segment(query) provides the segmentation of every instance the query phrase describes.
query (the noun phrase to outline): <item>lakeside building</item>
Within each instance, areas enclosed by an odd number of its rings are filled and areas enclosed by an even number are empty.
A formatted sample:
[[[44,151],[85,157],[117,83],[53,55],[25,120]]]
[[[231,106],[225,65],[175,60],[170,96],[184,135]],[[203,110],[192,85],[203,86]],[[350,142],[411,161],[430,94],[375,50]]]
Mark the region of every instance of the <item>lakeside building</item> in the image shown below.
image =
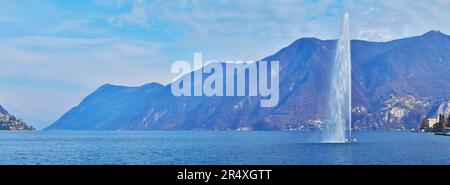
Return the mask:
[[[439,115],[435,118],[422,119],[422,122],[420,127],[420,131],[423,132],[433,132],[437,135],[441,135],[450,136],[450,116],[446,119],[444,114],[437,114]]]
[[[439,118],[428,118],[427,121],[428,121],[427,126],[428,124],[428,128],[433,128],[435,124],[439,122],[439,119],[438,121]]]
[[[423,119],[420,127],[420,131],[423,132],[430,132],[441,133],[445,133],[449,132],[448,129],[449,127],[450,129],[450,116],[446,119],[444,114],[438,114],[436,118],[431,118]]]

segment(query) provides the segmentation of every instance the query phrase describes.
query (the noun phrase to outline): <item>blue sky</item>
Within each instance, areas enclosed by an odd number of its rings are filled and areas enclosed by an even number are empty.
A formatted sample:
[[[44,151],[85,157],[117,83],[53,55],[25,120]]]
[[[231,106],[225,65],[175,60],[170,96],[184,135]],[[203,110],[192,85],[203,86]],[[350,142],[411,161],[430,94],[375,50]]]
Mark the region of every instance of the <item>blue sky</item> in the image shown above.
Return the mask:
[[[345,11],[350,12],[352,38],[376,41],[383,41],[420,34],[430,30],[439,30],[445,33],[450,33],[449,15],[450,0],[413,1],[397,0],[374,1],[290,0],[248,0],[244,1],[232,0],[199,1],[195,0],[157,0],[151,1],[137,0],[0,0],[0,104],[32,125],[42,128],[54,121],[70,108],[77,105],[82,99],[102,84],[108,83],[135,86],[150,82],[168,83],[174,76],[170,72],[170,64],[179,59],[192,61],[193,52],[203,52],[205,60],[211,59],[222,60],[256,60],[273,53],[302,37],[317,37],[323,39],[334,39],[339,33],[339,24]]]

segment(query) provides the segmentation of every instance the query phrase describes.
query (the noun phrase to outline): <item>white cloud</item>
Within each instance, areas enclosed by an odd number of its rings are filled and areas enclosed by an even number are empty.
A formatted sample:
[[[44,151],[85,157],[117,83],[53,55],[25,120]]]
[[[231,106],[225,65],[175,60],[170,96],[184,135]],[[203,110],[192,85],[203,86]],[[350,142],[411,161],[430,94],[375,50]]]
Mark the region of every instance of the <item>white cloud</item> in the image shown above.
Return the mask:
[[[18,113],[24,112],[23,116],[38,125],[50,124],[39,120],[55,120],[65,112],[74,106],[95,89],[106,83],[135,86],[151,82],[167,83],[171,78],[170,69],[161,63],[166,61],[159,52],[163,49],[159,44],[141,41],[135,41],[100,38],[91,39],[48,36],[35,36],[31,37],[19,37],[0,41],[0,49],[2,53],[0,57],[0,100],[1,104],[15,105]]]
[[[142,41],[116,40],[117,39],[97,38],[92,39],[84,38],[75,38],[47,36],[35,36],[33,37],[19,37],[0,41],[0,49],[5,52],[0,56],[0,61],[2,61],[2,72],[0,77],[15,74],[29,75],[33,78],[40,79],[61,79],[92,88],[97,86],[104,82],[121,83],[131,85],[137,85],[151,81],[163,81],[149,74],[154,72],[155,65],[160,64],[165,61],[160,52],[163,48],[160,44]],[[137,74],[140,78],[143,74],[147,74],[147,78],[138,79]],[[121,74],[116,77],[110,73]]]
[[[186,26],[190,31],[190,36],[194,39],[215,40],[220,38],[229,39],[247,37],[259,41],[264,38],[269,42],[273,40],[290,40],[305,36],[312,36],[326,39],[337,37],[339,30],[339,23],[344,11],[349,11],[351,15],[352,30],[355,32],[351,35],[356,39],[367,39],[377,41],[383,41],[408,36],[417,35],[433,29],[438,29],[445,32],[450,32],[450,25],[446,24],[449,14],[450,5],[449,0],[411,1],[404,0],[388,1],[334,1],[330,0],[324,1],[289,0],[271,1],[252,0],[244,1],[235,0],[201,1],[194,0],[190,1],[139,1],[132,2],[132,10],[114,18],[116,24],[121,25],[127,24],[134,25],[149,25],[150,20],[162,20]]]
[[[89,46],[91,47],[93,46],[105,44],[111,40],[101,38],[99,39],[76,38],[65,37],[45,36],[26,36],[24,37],[19,37],[8,39],[3,41],[3,43],[8,44],[20,46],[30,46],[43,47],[60,48],[83,47]]]
[[[419,35],[431,30],[439,30],[448,33],[450,32],[450,24],[447,23],[449,15],[450,4],[448,0],[414,1],[401,0],[391,1],[375,1],[371,1],[346,3],[346,5],[352,16],[351,22],[355,38],[376,41],[386,41],[394,39],[412,36]]]
[[[132,2],[132,7],[130,12],[124,13],[114,17],[109,17],[108,22],[120,27],[128,25],[144,27],[149,27],[150,16],[149,9],[147,9],[147,5],[144,0],[136,0]]]

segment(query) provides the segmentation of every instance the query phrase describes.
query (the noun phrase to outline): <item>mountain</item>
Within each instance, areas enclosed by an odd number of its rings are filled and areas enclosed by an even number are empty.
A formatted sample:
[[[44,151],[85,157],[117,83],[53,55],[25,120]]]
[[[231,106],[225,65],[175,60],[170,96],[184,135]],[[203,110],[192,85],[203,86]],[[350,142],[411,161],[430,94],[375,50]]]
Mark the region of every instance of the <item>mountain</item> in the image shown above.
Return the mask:
[[[8,113],[0,104],[0,114],[8,114]]]
[[[259,103],[260,97],[175,97],[171,94],[170,85],[165,86],[154,83],[136,87],[104,85],[87,97],[76,107],[66,113],[47,129],[54,130],[169,130],[177,129],[184,130],[306,130],[323,128],[325,122],[330,76],[330,68],[334,57],[336,41],[311,38],[302,38],[274,54],[263,59],[265,61],[280,61],[280,100],[278,106],[271,108],[260,108]],[[379,129],[384,130],[416,128],[423,116],[434,116],[439,106],[449,102],[450,94],[450,36],[437,31],[430,31],[423,35],[385,42],[371,42],[359,40],[351,40],[352,58],[352,117],[354,129],[363,130]]]
[[[0,130],[35,130],[33,127],[29,126],[21,120],[21,119],[9,114],[0,104]]]

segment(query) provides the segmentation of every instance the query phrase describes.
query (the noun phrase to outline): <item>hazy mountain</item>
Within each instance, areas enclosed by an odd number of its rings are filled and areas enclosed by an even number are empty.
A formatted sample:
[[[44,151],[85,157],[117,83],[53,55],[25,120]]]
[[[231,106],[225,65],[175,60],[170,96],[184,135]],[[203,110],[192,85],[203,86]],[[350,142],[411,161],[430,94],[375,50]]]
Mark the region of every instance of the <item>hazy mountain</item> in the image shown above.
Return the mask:
[[[156,129],[215,129],[219,130],[252,129],[262,130],[267,129],[295,129],[302,130],[322,128],[327,104],[330,70],[335,51],[335,40],[321,40],[313,38],[302,38],[263,60],[280,62],[280,100],[278,106],[273,108],[260,108],[259,97],[173,97],[169,87],[153,83],[139,87],[128,87],[109,85],[104,85],[87,97],[76,107],[66,113],[47,129],[79,130]],[[447,101],[450,95],[450,37],[438,31],[432,31],[423,35],[386,42],[372,42],[357,40],[352,40],[352,88],[353,120],[355,129],[392,129],[415,128],[423,115],[432,116],[440,105]]]
[[[0,104],[0,113],[3,114],[8,114],[8,113]]]
[[[21,120],[21,119],[9,114],[0,104],[0,130],[34,130],[34,128],[30,126],[29,126]]]

